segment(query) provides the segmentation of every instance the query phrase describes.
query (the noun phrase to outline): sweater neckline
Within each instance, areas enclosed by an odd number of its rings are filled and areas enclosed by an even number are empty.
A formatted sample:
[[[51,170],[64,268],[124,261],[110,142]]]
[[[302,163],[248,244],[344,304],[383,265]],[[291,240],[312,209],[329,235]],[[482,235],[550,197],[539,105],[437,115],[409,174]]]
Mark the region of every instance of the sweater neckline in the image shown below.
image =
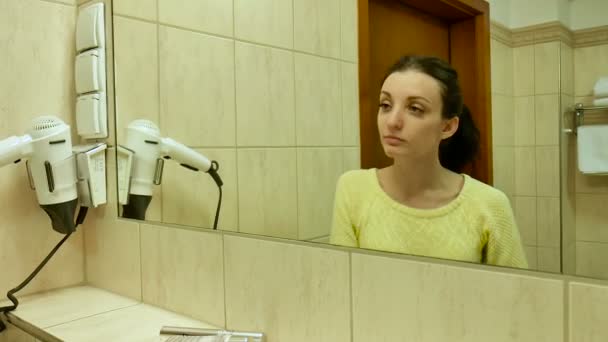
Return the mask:
[[[471,185],[471,177],[465,174],[461,174],[464,179],[464,183],[458,195],[448,203],[436,208],[425,209],[410,207],[395,200],[386,193],[382,187],[378,175],[378,169],[372,168],[370,171],[371,178],[373,179],[374,189],[379,195],[381,199],[395,209],[405,214],[421,217],[436,217],[445,215],[454,210],[459,206],[460,206],[464,198],[466,198],[468,192]]]

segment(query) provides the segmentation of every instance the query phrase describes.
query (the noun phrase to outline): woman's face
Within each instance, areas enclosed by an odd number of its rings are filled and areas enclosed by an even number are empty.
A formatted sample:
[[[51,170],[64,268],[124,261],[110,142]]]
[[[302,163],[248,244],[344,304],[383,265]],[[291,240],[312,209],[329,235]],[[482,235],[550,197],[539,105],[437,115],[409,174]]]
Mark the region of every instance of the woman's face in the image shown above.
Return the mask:
[[[383,85],[381,90],[377,120],[382,145],[387,156],[394,158],[402,156],[409,156],[418,158],[433,155],[437,155],[440,141],[449,137],[456,131],[458,124],[458,118],[447,120],[442,117],[442,109],[443,105],[439,81],[421,72],[412,70],[402,72],[396,72],[388,76]]]

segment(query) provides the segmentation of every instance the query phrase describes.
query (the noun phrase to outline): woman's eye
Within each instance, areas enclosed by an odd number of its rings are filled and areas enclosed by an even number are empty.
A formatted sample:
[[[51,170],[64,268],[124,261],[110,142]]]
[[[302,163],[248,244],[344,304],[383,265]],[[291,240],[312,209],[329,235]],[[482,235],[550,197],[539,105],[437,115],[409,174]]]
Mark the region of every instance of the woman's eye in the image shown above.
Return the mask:
[[[380,103],[379,107],[380,107],[382,111],[389,111],[391,107],[390,104],[386,103]]]
[[[409,106],[409,109],[412,113],[417,114],[422,114],[424,110],[421,108],[417,106]]]

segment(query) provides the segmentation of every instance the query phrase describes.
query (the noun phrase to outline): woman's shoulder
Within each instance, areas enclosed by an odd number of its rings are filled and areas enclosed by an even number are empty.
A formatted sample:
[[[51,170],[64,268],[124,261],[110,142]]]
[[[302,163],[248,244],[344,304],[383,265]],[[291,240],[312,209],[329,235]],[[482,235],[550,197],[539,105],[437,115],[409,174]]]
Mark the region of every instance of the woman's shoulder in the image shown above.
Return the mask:
[[[340,176],[340,179],[347,182],[355,182],[363,180],[370,180],[368,179],[375,175],[375,169],[357,169],[355,170],[351,170],[347,171]]]
[[[344,189],[363,190],[367,190],[372,188],[376,179],[376,169],[359,169],[357,170],[351,170],[344,173],[339,177],[338,182],[338,188]]]
[[[470,198],[478,204],[482,206],[499,207],[509,207],[510,203],[509,199],[504,192],[494,187],[480,181],[467,175],[464,176],[467,177],[468,193]]]

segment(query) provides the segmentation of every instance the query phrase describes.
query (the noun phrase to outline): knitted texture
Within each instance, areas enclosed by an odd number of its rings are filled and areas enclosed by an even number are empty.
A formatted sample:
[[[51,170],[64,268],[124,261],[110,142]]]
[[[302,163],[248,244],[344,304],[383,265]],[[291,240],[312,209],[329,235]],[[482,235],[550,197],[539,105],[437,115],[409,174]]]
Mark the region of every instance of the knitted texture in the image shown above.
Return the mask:
[[[340,177],[336,190],[332,230],[330,240],[332,244],[369,249],[503,266],[527,268],[527,262],[524,254],[520,236],[508,198],[500,191],[464,174],[465,182],[459,195],[447,205],[434,209],[418,209],[406,206],[392,199],[380,186],[375,169],[349,171]]]

